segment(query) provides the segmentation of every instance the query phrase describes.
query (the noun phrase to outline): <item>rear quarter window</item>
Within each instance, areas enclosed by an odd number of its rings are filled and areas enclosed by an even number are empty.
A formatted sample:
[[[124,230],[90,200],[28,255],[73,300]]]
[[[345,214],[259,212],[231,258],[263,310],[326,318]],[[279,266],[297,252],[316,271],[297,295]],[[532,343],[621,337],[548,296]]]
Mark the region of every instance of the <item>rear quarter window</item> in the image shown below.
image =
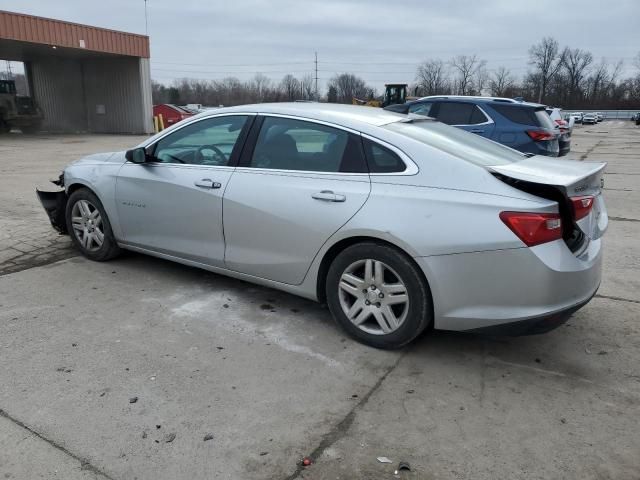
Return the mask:
[[[399,156],[389,149],[377,143],[363,137],[364,150],[370,173],[399,173],[406,170],[406,166]]]

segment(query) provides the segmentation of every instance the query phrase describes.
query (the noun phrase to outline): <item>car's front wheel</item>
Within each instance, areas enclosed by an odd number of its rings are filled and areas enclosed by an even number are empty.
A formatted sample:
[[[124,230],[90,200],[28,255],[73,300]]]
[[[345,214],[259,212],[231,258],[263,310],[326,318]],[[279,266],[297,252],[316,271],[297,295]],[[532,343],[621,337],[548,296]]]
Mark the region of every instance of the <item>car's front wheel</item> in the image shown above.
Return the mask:
[[[83,255],[90,259],[97,261],[105,261],[116,257],[120,252],[105,211],[101,203],[95,194],[86,188],[82,188],[72,193],[67,201],[66,214],[67,229],[73,242]]]
[[[374,243],[361,243],[349,247],[340,253],[333,261],[329,269],[326,282],[327,303],[335,319],[348,333],[363,343],[379,348],[399,348],[411,342],[432,323],[431,295],[428,287],[419,269],[405,254],[390,246]]]

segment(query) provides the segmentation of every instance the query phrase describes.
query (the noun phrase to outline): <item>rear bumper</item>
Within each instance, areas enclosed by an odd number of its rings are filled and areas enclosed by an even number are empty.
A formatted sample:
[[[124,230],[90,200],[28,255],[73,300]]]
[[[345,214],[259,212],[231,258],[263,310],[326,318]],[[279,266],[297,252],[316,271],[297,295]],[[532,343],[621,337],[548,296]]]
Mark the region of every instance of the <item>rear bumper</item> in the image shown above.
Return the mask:
[[[67,233],[65,214],[67,201],[67,195],[65,191],[49,192],[42,191],[35,189],[40,202],[48,216],[53,227],[61,233]]]
[[[546,333],[560,326],[568,321],[574,313],[588,303],[595,294],[597,290],[586,300],[579,304],[565,309],[555,313],[529,319],[497,325],[467,330],[470,333],[475,333],[483,335],[502,336],[520,336],[541,334]]]
[[[565,321],[568,316],[589,301],[597,291],[601,280],[602,244],[600,239],[591,241],[579,258],[572,254],[562,240],[534,247],[416,258],[430,283],[434,307],[434,327],[438,329],[462,331],[480,331],[507,330],[535,333],[551,329]]]
[[[566,139],[564,139],[559,141],[559,155],[557,156],[563,156],[569,153],[570,152],[571,142],[570,138]]]

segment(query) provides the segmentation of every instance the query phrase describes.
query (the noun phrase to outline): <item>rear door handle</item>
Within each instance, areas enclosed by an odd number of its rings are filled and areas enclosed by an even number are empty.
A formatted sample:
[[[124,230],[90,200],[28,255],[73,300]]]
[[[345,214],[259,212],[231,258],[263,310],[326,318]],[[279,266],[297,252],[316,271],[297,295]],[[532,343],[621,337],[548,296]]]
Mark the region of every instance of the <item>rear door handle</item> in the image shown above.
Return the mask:
[[[477,134],[484,133],[484,130],[482,129],[474,129],[470,130],[471,133],[475,133]]]
[[[337,194],[330,190],[323,190],[323,191],[312,194],[312,198],[319,200],[333,202],[343,202],[347,199],[345,195]]]
[[[211,179],[205,178],[207,179],[196,180],[193,185],[204,188],[217,189],[221,188],[221,183],[212,181]]]

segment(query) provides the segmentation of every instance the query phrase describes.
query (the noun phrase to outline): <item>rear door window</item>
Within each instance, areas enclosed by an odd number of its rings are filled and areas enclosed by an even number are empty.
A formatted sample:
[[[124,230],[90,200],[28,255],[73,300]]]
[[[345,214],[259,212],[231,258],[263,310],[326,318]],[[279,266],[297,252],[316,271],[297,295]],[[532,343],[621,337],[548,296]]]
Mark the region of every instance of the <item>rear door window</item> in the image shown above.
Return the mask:
[[[343,130],[316,123],[287,118],[273,117],[265,117],[257,139],[255,147],[248,166],[255,168],[302,171],[358,173],[367,173],[367,167],[359,137]]]
[[[450,125],[466,125],[470,124],[472,114],[475,106],[469,103],[453,102],[438,102],[435,114],[436,118],[443,123]]]

